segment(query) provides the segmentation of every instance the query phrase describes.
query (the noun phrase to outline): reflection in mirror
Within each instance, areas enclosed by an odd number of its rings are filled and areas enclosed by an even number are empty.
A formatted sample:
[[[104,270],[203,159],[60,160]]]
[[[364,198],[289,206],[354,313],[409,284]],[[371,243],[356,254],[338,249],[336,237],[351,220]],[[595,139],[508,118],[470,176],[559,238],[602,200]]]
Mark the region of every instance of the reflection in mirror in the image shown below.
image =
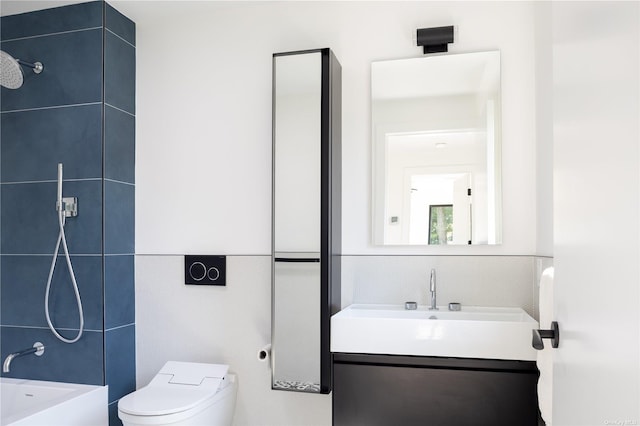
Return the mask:
[[[330,351],[330,316],[340,309],[341,187],[340,172],[341,158],[341,68],[331,49],[324,49],[279,53],[273,55],[273,132],[272,325],[271,335],[272,389],[329,394],[332,388],[332,359]]]
[[[300,390],[310,392],[320,392],[321,373],[320,368],[320,247],[321,211],[320,159],[321,143],[320,131],[321,123],[321,53],[317,51],[302,54],[274,55],[274,136],[273,241],[274,247],[272,359],[273,388],[285,390]]]
[[[500,52],[494,51],[376,62],[372,63],[372,106],[373,170],[373,231],[375,244],[388,245],[471,244],[497,244],[501,242],[501,182]]]

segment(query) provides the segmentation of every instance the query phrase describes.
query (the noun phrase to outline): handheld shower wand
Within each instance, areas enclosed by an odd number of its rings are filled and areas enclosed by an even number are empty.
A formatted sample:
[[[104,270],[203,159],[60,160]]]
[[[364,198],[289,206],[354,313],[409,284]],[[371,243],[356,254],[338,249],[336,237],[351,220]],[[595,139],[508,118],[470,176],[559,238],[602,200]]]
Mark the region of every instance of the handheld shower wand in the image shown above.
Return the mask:
[[[63,170],[63,165],[64,164],[60,163],[57,166],[57,186],[56,211],[58,211],[59,212],[62,208],[62,192]]]
[[[60,340],[66,343],[75,343],[80,339],[83,333],[84,325],[84,319],[82,303],[75,275],[71,262],[64,229],[66,217],[77,215],[77,205],[74,198],[63,198],[62,193],[63,171],[63,165],[59,162],[58,167],[57,192],[56,208],[58,219],[59,233],[52,260],[46,287],[45,296],[45,314],[48,325],[53,334]],[[68,269],[75,295],[78,309],[79,321],[79,329],[77,335],[72,339],[68,339],[59,334],[52,322],[49,310],[49,299],[52,280],[58,255],[61,242],[62,244]]]

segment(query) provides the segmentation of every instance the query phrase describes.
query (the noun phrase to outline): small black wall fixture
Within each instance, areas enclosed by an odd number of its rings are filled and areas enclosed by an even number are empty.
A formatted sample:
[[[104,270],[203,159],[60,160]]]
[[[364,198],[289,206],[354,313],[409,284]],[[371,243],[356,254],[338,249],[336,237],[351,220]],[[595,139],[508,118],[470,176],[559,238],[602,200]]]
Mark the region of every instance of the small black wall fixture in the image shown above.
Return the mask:
[[[417,46],[423,46],[423,50],[424,54],[446,52],[448,51],[448,43],[454,43],[454,26],[447,26],[445,27],[441,27],[417,29]]]
[[[542,339],[550,339],[552,344],[552,348],[558,348],[559,344],[559,327],[557,322],[553,321],[551,324],[551,329],[547,330],[537,329],[532,330],[533,337],[532,338],[532,345],[536,350],[540,350],[544,349],[544,344]]]

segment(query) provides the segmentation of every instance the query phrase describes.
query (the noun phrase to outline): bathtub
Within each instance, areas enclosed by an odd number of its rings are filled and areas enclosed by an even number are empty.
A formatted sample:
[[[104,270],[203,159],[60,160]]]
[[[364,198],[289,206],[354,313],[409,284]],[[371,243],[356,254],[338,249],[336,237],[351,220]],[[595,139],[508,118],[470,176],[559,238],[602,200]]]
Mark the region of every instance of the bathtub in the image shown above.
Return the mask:
[[[0,378],[0,425],[5,426],[104,426],[108,425],[108,401],[107,386],[96,386],[20,379]]]

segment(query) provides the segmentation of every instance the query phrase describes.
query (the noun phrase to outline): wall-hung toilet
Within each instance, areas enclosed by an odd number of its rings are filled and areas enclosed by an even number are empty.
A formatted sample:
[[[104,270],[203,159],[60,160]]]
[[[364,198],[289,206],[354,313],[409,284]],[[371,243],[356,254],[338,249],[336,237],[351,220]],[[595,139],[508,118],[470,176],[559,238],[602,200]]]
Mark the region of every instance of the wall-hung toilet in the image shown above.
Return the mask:
[[[159,425],[202,425],[231,426],[237,391],[237,382],[234,374],[228,374],[228,365],[193,363],[168,361],[148,385],[120,399],[118,405],[118,415],[124,426]]]

